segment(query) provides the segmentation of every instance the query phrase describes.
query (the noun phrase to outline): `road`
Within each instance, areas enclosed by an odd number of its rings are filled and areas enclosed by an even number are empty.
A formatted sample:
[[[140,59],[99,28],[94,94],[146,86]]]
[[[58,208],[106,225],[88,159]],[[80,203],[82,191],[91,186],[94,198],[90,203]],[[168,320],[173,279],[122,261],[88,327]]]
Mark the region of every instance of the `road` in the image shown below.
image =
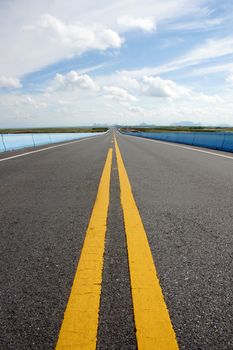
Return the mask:
[[[69,339],[77,335],[82,341],[89,332],[97,333],[83,349],[167,349],[212,350],[233,349],[233,194],[233,155],[225,153],[148,140],[116,133],[116,144],[112,129],[109,134],[13,158],[9,154],[1,155],[0,168],[0,224],[0,349],[6,350],[31,349],[80,349],[79,345],[65,346],[62,342],[67,340],[67,327],[73,327],[69,334]],[[84,305],[83,298],[89,293],[75,291],[83,282],[86,288],[93,278],[90,265],[94,261],[95,267],[95,290],[91,293],[92,303],[87,310],[79,313],[84,319],[79,327],[83,327],[83,322],[94,322],[87,330],[86,335],[74,330],[79,321],[74,321],[76,308]],[[150,323],[145,301],[151,299],[150,304],[155,303],[153,318],[158,321]],[[158,338],[161,345],[152,347],[146,340]],[[98,243],[92,241],[96,229],[100,233]],[[142,286],[144,276],[147,276],[149,288]],[[130,238],[131,226],[135,232],[135,239]],[[165,301],[157,303],[162,292]],[[11,155],[21,155],[26,152],[22,150]],[[166,327],[166,333],[159,323],[159,319]],[[100,254],[95,258],[91,263],[92,254]],[[80,300],[73,308],[73,300]],[[115,150],[119,146],[118,159]],[[132,191],[127,187],[129,181]],[[170,336],[170,343],[165,343]],[[156,272],[159,280],[155,280]],[[149,250],[152,254],[151,262]]]

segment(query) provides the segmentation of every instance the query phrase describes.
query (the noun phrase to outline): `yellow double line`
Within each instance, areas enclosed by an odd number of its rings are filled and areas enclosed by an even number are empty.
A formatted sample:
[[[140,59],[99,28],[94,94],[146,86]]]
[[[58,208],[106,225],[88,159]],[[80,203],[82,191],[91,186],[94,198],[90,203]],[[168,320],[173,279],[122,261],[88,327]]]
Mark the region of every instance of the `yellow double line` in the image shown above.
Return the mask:
[[[138,209],[132,193],[131,187],[118,145],[115,138],[115,145],[121,193],[121,203],[123,211],[127,244],[131,287],[138,349],[165,350],[177,350],[178,346],[160,286],[148,241]],[[83,349],[92,350],[96,349],[99,310],[101,290],[104,249],[109,203],[110,184],[112,157],[112,149],[109,150],[100,182],[96,200],[92,213],[77,270],[74,280],[57,343],[56,350],[78,350]]]

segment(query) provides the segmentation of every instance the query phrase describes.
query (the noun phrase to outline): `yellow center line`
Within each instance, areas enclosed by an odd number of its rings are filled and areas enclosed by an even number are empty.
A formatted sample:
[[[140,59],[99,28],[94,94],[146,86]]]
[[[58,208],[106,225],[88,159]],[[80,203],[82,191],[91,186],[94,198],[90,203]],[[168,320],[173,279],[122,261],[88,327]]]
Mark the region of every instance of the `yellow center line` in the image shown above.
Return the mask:
[[[132,192],[130,182],[124,164],[117,142],[115,137],[115,145],[119,176],[121,193],[121,203],[123,211],[128,252],[131,287],[135,321],[137,342],[139,350],[177,350],[178,348],[175,333],[173,329],[169,315],[163,296],[157,275],[156,270],[144,227]]]
[[[112,149],[109,149],[106,161],[100,182],[96,199],[88,227],[86,232],[86,236],[75,276],[69,299],[67,305],[56,348],[56,350],[71,350],[86,349],[91,350],[96,348],[96,341],[98,325],[98,317],[100,300],[102,277],[103,260],[108,209],[109,205],[110,179],[112,159]]]

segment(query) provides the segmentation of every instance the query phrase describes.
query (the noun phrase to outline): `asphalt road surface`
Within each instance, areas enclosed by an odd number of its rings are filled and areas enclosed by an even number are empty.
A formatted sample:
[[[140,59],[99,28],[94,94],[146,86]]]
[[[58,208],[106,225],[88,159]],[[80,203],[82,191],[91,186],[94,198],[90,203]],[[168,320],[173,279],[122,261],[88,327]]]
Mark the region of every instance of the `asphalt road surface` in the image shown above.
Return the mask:
[[[117,160],[112,130],[105,135],[48,149],[14,158],[9,157],[24,154],[25,150],[0,155],[0,350],[42,349],[59,349],[150,349],[168,350],[177,348],[188,350],[233,350],[233,154],[153,141],[115,133],[117,142],[133,193],[123,187],[127,181],[124,168],[120,169],[119,156]],[[95,283],[94,301],[100,306],[93,310],[90,304],[87,312],[87,321],[97,315],[93,330],[96,334],[90,346],[60,345],[58,341],[66,329],[64,314],[65,310],[69,324],[76,328],[76,323],[69,320],[69,301],[75,288],[74,278],[81,285],[79,273],[84,271],[79,265],[85,260],[87,276],[91,272],[87,265],[90,259],[85,259],[85,253],[88,249],[88,239],[95,230],[95,225],[101,232],[105,246],[103,258],[95,260],[97,268],[103,271],[100,283]],[[147,313],[137,309],[134,297],[135,283],[133,275],[134,261],[130,260],[130,250],[136,252],[144,249],[145,242],[142,230],[136,235],[139,226],[136,222],[141,219],[143,223],[164,299],[156,309],[159,318],[168,325],[168,332],[174,332],[177,341],[170,346],[148,346],[145,339],[141,342],[137,321],[145,316],[145,328],[162,331],[160,325],[147,323]],[[135,242],[139,236],[141,247],[131,246],[127,230],[130,220],[135,223]],[[123,205],[123,192],[127,192],[126,201],[133,196],[139,212],[138,217]],[[105,219],[99,209],[106,199],[106,227],[97,223]],[[146,288],[141,287],[141,304],[146,298]],[[159,298],[159,287],[149,280],[148,284],[157,289]],[[99,245],[92,245],[92,253],[99,250]],[[160,341],[166,343],[166,334],[159,336]],[[164,321],[165,305],[169,315]],[[149,267],[140,260],[145,272]],[[68,336],[73,338],[73,327]],[[79,338],[86,336],[77,331]],[[110,170],[110,183],[107,175]]]

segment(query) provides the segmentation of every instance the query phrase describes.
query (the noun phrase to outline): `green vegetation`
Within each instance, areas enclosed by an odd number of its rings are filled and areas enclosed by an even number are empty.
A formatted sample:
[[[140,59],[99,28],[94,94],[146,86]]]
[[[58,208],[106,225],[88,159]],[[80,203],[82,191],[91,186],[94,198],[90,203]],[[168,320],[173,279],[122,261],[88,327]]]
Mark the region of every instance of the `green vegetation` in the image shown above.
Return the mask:
[[[12,133],[10,134],[30,133],[81,133],[88,132],[86,133],[94,132],[92,133],[99,132],[104,132],[108,130],[108,128],[106,127],[66,127],[56,128],[52,127],[50,128],[39,128],[11,129],[0,129],[0,134],[7,134]]]
[[[173,126],[149,127],[143,127],[132,126],[128,127],[124,127],[120,128],[121,131],[138,132],[233,132],[233,127],[217,127],[187,126]]]

